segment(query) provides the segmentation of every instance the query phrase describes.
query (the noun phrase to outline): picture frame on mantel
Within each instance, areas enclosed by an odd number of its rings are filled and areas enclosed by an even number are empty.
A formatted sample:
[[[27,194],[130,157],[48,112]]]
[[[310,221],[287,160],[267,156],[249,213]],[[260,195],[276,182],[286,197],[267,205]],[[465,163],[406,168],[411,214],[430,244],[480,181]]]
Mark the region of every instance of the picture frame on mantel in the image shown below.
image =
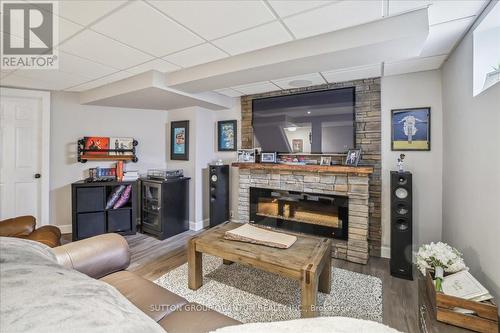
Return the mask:
[[[391,110],[391,151],[431,151],[431,107],[420,107],[416,108],[395,109]]]
[[[218,151],[237,151],[237,120],[227,120],[223,121],[217,121],[217,141]]]
[[[189,120],[183,121],[175,121],[171,122],[170,145],[170,156],[171,160],[182,160],[189,161]]]

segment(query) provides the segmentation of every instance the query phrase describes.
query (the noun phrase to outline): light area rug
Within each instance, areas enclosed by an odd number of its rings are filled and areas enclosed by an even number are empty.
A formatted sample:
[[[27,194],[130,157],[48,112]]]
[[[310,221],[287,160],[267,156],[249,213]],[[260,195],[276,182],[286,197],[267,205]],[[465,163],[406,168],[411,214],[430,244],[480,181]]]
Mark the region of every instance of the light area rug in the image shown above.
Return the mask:
[[[360,319],[341,317],[317,317],[319,318],[302,319],[287,321],[264,323],[253,323],[223,327],[211,333],[261,333],[265,332],[280,333],[366,333],[402,333],[380,323]]]
[[[189,301],[199,303],[244,323],[251,323],[290,320],[300,318],[300,287],[297,281],[240,264],[224,265],[221,259],[207,255],[203,255],[203,286],[195,291],[189,289],[187,280],[188,274],[187,264],[182,265],[159,278],[154,282],[162,287],[185,298]],[[356,318],[382,322],[382,283],[379,278],[333,267],[332,272],[332,286],[330,294],[318,293],[317,305],[321,316],[336,316]]]

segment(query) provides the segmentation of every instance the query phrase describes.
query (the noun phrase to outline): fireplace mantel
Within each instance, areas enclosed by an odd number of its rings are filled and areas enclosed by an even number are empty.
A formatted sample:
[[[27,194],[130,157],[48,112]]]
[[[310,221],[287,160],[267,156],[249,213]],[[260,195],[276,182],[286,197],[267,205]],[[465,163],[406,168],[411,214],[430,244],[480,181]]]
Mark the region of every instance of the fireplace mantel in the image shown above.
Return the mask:
[[[261,163],[232,163],[232,167],[237,167],[241,169],[268,170],[293,171],[311,172],[324,173],[339,173],[346,174],[369,175],[373,173],[373,167],[369,166],[360,166],[356,167],[352,166],[332,165],[333,166],[310,165],[281,164]]]

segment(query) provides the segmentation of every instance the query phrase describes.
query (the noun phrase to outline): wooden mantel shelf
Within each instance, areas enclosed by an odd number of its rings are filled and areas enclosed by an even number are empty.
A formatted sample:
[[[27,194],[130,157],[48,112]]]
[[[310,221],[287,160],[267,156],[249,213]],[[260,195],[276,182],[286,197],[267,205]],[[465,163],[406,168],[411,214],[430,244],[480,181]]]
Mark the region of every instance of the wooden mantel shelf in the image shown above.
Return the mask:
[[[356,167],[352,166],[332,165],[333,166],[310,165],[298,165],[282,164],[260,163],[240,163],[236,162],[231,164],[233,167],[237,167],[241,169],[271,170],[296,171],[307,172],[330,173],[345,173],[350,174],[369,175],[373,173],[373,167],[367,166],[360,166]]]

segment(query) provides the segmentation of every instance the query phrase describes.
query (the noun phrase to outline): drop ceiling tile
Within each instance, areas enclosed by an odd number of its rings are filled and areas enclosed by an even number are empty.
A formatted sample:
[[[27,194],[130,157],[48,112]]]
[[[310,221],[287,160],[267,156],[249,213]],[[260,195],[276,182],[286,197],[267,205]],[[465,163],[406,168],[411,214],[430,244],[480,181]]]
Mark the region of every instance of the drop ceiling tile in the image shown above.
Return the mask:
[[[448,54],[473,22],[475,18],[464,18],[466,19],[457,20],[432,26],[429,29],[429,34],[424,46],[421,56],[430,56]]]
[[[395,62],[389,63],[385,63],[384,68],[384,76],[398,75],[401,74],[416,72],[431,70],[440,68],[447,56],[445,55],[439,55],[441,56],[430,57],[414,58],[406,60]]]
[[[59,16],[80,24],[85,26],[91,23],[114,10],[129,1],[115,0],[101,0],[97,1],[93,0],[72,0],[70,1],[59,1]]]
[[[274,20],[275,17],[262,1],[214,1],[210,0],[202,1],[160,1],[147,1],[168,15],[182,24],[188,27],[203,37],[209,40],[217,38],[246,29]]]
[[[59,43],[63,42],[64,41],[78,32],[84,29],[84,27],[78,24],[76,24],[68,20],[61,18],[58,19],[59,23]]]
[[[16,72],[4,78],[2,78],[1,82],[2,86],[7,86],[23,88],[34,89],[52,90],[56,90],[54,84],[31,78],[25,77],[21,75]]]
[[[204,63],[206,63],[217,60],[222,58],[227,57],[227,54],[210,44],[206,43],[170,55],[162,58],[166,60],[182,67],[189,67]]]
[[[0,72],[0,78],[2,78],[2,79],[11,74],[15,71],[13,70],[7,70],[1,69]]]
[[[24,81],[26,84],[25,88],[33,88],[51,90],[61,90],[68,86],[76,85],[88,81],[88,78],[76,74],[63,72],[59,70],[24,69],[19,69],[14,74],[7,76],[6,81],[9,81],[10,77],[14,77],[20,85]],[[32,80],[34,83],[30,85],[29,80]]]
[[[88,79],[93,79],[108,75],[117,71],[114,68],[91,61],[87,59],[83,58],[64,52],[59,52],[59,70],[67,73],[71,73],[79,75]]]
[[[383,0],[377,0],[367,1],[358,0],[354,1],[344,1],[316,9],[284,19],[284,22],[297,38],[302,38],[337,30],[365,23],[382,18],[383,14]]]
[[[101,78],[88,82],[82,84],[77,86],[70,87],[66,87],[65,91],[78,91],[76,92],[84,91],[95,88],[124,79],[128,77],[133,76],[133,74],[124,71],[120,71],[115,73],[114,73],[105,77]]]
[[[395,15],[427,7],[431,4],[431,0],[388,0],[388,15]]]
[[[238,97],[243,95],[243,93],[237,91],[230,88],[225,88],[221,89],[215,90],[216,93],[222,94],[229,97]]]
[[[271,5],[278,15],[282,18],[298,13],[303,11],[312,9],[317,7],[339,1],[337,0],[333,0],[317,1],[313,0],[309,1],[299,0],[269,0],[270,5]]]
[[[311,86],[316,85],[324,84],[327,82],[323,78],[319,73],[312,73],[308,74],[290,77],[274,80],[270,81],[282,89],[291,89],[301,87]]]
[[[381,64],[373,64],[371,65],[354,67],[330,71],[322,72],[322,74],[329,83],[341,82],[346,81],[361,79],[376,77],[381,76]]]
[[[261,93],[273,91],[280,90],[277,86],[270,82],[264,81],[266,82],[258,82],[250,84],[231,87],[231,89],[235,90],[242,93],[242,94],[247,95]]]
[[[432,25],[450,21],[471,16],[478,16],[484,7],[488,2],[487,0],[464,0],[452,1],[454,0],[440,1],[434,0],[429,8],[429,23]]]
[[[157,59],[150,61],[128,69],[126,71],[134,74],[138,74],[151,70],[155,70],[166,73],[167,72],[171,72],[180,69],[180,67],[166,61],[160,59]]]
[[[123,69],[131,67],[139,63],[143,63],[154,58],[142,52],[122,44],[114,40],[89,30],[85,30],[74,37],[65,42],[60,46],[60,50],[72,54],[80,56],[99,63],[104,64],[117,69]]]
[[[214,40],[213,43],[225,51],[233,55],[239,54],[287,42],[292,40],[291,36],[279,22],[274,22],[237,33],[220,39]]]
[[[110,37],[154,55],[158,57],[190,47],[203,42],[203,40],[182,26],[173,21],[157,10],[141,1],[137,1],[120,9],[96,24],[92,26],[92,29]],[[136,22],[136,24],[131,24],[131,22]]]

